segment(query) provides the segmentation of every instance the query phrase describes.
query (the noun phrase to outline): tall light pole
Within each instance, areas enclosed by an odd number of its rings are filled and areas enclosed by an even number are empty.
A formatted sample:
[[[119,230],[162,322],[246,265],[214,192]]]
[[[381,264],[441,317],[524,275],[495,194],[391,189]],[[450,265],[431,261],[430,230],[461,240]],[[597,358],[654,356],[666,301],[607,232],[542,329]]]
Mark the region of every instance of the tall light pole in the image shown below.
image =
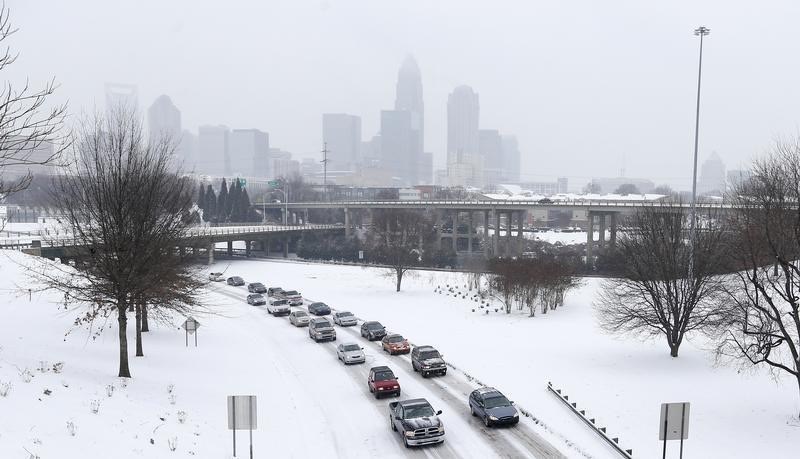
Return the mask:
[[[698,76],[697,89],[696,112],[693,168],[692,191],[690,221],[690,238],[689,242],[690,246],[689,275],[689,279],[693,279],[694,249],[694,245],[696,229],[696,198],[698,153],[699,131],[700,98],[702,67],[703,38],[710,34],[710,29],[702,26],[694,30],[694,34],[700,37]]]
[[[327,154],[330,152],[327,148],[327,142],[324,142],[323,150],[321,151],[323,155],[323,159],[320,161],[323,165],[324,170],[323,185],[324,201],[327,201],[327,165],[328,161]]]

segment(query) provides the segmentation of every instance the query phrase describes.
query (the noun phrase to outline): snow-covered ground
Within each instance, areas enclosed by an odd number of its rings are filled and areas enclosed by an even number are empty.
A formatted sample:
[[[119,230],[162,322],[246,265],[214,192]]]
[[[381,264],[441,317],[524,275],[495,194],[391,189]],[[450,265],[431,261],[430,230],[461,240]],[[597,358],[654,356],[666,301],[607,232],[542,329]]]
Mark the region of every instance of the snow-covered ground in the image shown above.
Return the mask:
[[[527,418],[515,429],[487,430],[469,416],[465,395],[477,384],[453,369],[443,378],[422,379],[411,371],[407,357],[389,357],[359,338],[356,330],[337,327],[339,341],[361,342],[368,355],[367,365],[344,367],[335,359],[334,344],[314,344],[306,332],[245,303],[246,289],[214,284],[207,298],[216,315],[200,317],[199,347],[186,347],[177,323],[156,325],[145,337],[145,358],[131,358],[133,377],[125,387],[116,377],[116,328],[113,320],[95,341],[82,329],[65,336],[75,316],[50,295],[19,295],[27,280],[16,262],[29,263],[30,258],[8,251],[0,253],[0,384],[12,382],[11,392],[0,400],[0,458],[27,458],[26,449],[44,458],[127,457],[231,457],[231,434],[226,428],[225,396],[233,393],[259,395],[259,429],[253,433],[256,457],[402,457],[406,455],[444,457],[546,457],[547,442],[569,457],[619,458],[545,389],[551,380],[638,457],[659,457],[661,444],[657,441],[659,404],[664,401],[692,401],[690,438],[685,445],[686,457],[710,458],[795,457],[800,438],[800,425],[790,416],[798,410],[796,390],[789,381],[774,382],[766,373],[740,374],[729,368],[715,368],[702,342],[686,342],[678,359],[670,358],[664,344],[612,338],[597,330],[590,306],[599,281],[591,279],[569,297],[564,308],[530,319],[522,313],[482,312],[472,301],[434,292],[437,286],[464,286],[463,274],[426,272],[406,279],[399,294],[381,269],[268,260],[219,261],[208,269],[275,286],[298,289],[308,298],[352,311],[363,319],[379,320],[415,343],[436,345],[450,363],[486,384],[494,385],[537,418],[538,424]],[[365,388],[367,367],[387,363],[399,374],[405,397],[426,397],[443,415],[448,441],[440,446],[408,452],[386,425],[388,400],[374,401]],[[51,367],[56,362],[66,362],[61,373],[37,370],[43,360]],[[246,451],[247,432],[238,433],[239,457]],[[33,379],[26,383],[19,374],[28,367]],[[177,451],[169,452],[168,440],[177,439]],[[67,431],[70,420],[78,427],[74,437]],[[101,403],[97,415],[90,411],[94,399]],[[179,421],[179,411],[185,411],[185,424]],[[677,456],[677,443],[668,448]],[[108,385],[116,387],[109,398]]]

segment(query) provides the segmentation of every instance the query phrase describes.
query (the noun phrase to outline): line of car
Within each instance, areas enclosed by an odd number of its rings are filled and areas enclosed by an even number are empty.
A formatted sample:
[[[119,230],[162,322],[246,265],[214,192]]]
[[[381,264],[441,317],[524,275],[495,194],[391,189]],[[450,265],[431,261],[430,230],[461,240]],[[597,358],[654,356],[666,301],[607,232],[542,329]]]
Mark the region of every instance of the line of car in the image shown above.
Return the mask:
[[[358,319],[349,311],[334,311],[323,302],[311,302],[306,308],[308,312],[298,309],[292,310],[290,306],[304,306],[303,296],[298,291],[272,287],[268,288],[258,281],[247,284],[248,293],[247,303],[254,306],[266,305],[267,312],[275,316],[287,316],[290,324],[297,327],[308,327],[309,338],[315,341],[335,341],[337,337],[334,324],[344,327],[358,326]],[[444,425],[438,417],[442,411],[434,411],[426,399],[414,399],[389,403],[389,413],[390,429],[399,432],[406,447],[439,443],[444,441]],[[410,354],[412,369],[426,378],[432,375],[446,376],[447,366],[442,355],[432,346],[427,345],[411,346],[407,339],[398,333],[389,333],[379,321],[363,321],[360,327],[360,335],[369,341],[380,341],[381,349],[391,355]],[[480,387],[469,394],[468,403],[472,415],[481,418],[485,426],[510,425],[518,423],[520,415],[512,402],[496,389],[489,387]],[[384,396],[400,396],[401,388],[397,377],[389,366],[377,366],[370,369],[367,381],[368,390],[378,399]],[[363,347],[356,343],[349,342],[339,344],[336,349],[337,358],[345,365],[366,363],[366,358]],[[221,273],[210,273],[209,279],[218,282],[225,280],[228,285],[235,286],[246,285],[240,276],[223,277]]]

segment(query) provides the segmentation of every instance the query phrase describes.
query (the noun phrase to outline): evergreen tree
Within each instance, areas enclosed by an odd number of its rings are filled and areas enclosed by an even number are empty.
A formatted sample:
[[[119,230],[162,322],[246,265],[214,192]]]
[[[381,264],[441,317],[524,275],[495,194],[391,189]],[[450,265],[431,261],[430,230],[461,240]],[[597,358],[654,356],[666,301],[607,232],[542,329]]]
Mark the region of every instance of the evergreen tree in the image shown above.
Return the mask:
[[[198,196],[196,202],[199,208],[203,210],[205,216],[206,209],[205,208],[206,203],[205,200],[204,186],[203,183],[200,183],[198,192]]]
[[[240,195],[239,204],[239,211],[243,221],[249,222],[258,220],[251,212],[251,207],[250,203],[249,196],[246,189],[243,189]]]
[[[237,204],[241,190],[241,184],[238,178],[235,178],[231,185],[229,190],[229,194],[226,203],[226,214],[229,218],[229,221],[236,222],[241,221],[236,213]]]
[[[226,212],[228,202],[228,190],[227,183],[224,177],[222,181],[221,187],[217,201],[216,215],[219,222],[225,222],[230,212]]]
[[[204,219],[209,222],[218,220],[217,209],[217,199],[211,183],[207,187],[205,194],[205,201]]]

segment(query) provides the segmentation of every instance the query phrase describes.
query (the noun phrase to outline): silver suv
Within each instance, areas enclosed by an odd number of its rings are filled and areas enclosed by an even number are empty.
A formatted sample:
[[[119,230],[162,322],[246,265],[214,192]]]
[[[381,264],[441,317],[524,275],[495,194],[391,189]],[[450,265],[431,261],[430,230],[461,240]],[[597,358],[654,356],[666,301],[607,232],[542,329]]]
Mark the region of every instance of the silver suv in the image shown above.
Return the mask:
[[[309,323],[309,337],[316,342],[327,340],[334,341],[336,340],[336,332],[332,324],[327,319],[320,317],[312,319]]]

